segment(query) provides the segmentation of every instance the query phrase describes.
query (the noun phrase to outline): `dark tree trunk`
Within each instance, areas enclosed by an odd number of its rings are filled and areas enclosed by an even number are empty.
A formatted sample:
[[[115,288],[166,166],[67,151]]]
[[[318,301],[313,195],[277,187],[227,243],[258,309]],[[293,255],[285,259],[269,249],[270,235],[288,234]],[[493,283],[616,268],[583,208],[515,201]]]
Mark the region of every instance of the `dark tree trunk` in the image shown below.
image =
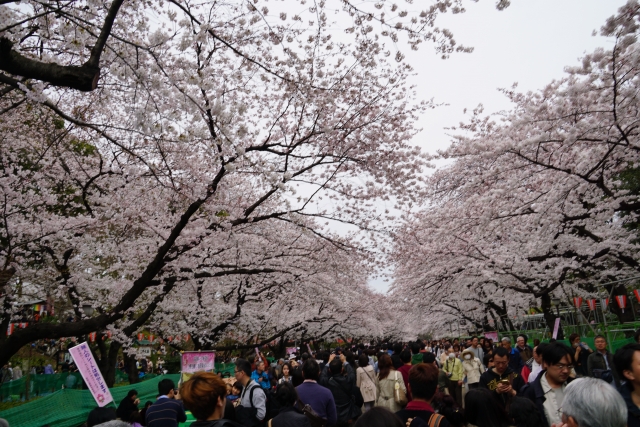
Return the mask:
[[[128,375],[129,383],[132,384],[138,383],[139,381],[138,371],[136,365],[136,359],[135,355],[130,355],[126,354],[124,355],[125,367]]]

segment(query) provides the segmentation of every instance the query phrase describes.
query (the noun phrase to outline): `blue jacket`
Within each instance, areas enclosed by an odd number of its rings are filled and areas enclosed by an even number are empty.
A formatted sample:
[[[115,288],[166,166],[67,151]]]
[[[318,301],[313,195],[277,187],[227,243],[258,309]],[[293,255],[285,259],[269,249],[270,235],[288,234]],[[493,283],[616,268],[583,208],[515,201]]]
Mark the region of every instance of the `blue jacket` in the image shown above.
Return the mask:
[[[260,385],[264,390],[269,390],[271,387],[271,383],[269,379],[269,376],[266,371],[263,371],[262,374],[258,374],[257,370],[254,370],[251,375],[251,379],[256,382],[255,383]],[[262,381],[260,381],[260,378],[262,378]]]
[[[511,351],[509,358],[509,367],[515,372],[519,374],[524,366],[524,363],[521,356],[519,351],[515,348],[512,348]]]

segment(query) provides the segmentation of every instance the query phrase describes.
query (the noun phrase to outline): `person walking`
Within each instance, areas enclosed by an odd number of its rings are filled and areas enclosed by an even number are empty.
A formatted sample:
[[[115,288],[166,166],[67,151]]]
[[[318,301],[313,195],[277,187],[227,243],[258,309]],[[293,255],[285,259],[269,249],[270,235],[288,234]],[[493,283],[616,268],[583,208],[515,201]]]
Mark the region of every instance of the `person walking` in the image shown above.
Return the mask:
[[[393,363],[389,355],[383,353],[379,358],[378,365],[379,369],[378,384],[376,392],[377,396],[376,405],[384,407],[395,413],[401,409],[407,404],[406,395],[407,391],[401,374],[393,368]],[[405,396],[404,401],[396,402],[398,395]]]
[[[369,357],[364,353],[359,356],[358,362],[359,366],[356,371],[356,384],[360,389],[364,402],[363,408],[365,412],[371,409],[375,404],[377,396],[378,380],[372,365],[369,362]]]
[[[596,350],[587,357],[587,376],[594,378],[599,378],[616,387],[620,387],[620,382],[613,358],[612,353],[607,350],[607,343],[605,337],[601,335],[597,335],[594,341]]]
[[[555,424],[562,422],[560,409],[562,409],[566,386],[572,381],[570,374],[573,364],[573,357],[574,350],[559,342],[549,343],[542,354],[543,360],[543,366],[545,369],[534,381],[527,384],[521,389],[521,396],[532,400],[536,405],[541,415],[543,415],[545,423],[543,427],[549,427]]]
[[[628,410],[628,416],[627,423],[628,427],[640,427],[640,344],[632,343],[624,346],[616,351],[613,359],[616,367],[619,378],[624,379],[625,383],[621,385],[618,389],[624,400]]]
[[[257,426],[261,425],[266,415],[266,395],[261,386],[254,381],[251,376],[251,364],[246,359],[237,359],[235,363],[235,368],[234,372],[235,378],[243,387],[242,393],[238,400],[240,400],[239,404],[236,408],[236,415],[238,422],[248,427]]]
[[[473,349],[470,347],[463,351],[462,356],[462,365],[467,385],[470,390],[479,387],[480,376],[484,373],[484,368],[480,359],[477,358]]]
[[[447,388],[451,397],[455,400],[459,407],[462,407],[462,388],[464,376],[464,371],[460,359],[456,357],[454,349],[450,346],[448,356],[443,366],[443,370],[447,377]]]

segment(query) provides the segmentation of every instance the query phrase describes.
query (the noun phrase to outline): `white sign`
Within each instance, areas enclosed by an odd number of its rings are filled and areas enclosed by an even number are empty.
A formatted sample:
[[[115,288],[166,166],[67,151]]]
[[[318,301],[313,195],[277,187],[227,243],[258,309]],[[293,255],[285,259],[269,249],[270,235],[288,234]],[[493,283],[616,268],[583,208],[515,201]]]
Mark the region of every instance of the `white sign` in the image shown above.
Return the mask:
[[[138,357],[150,357],[151,355],[151,347],[139,347],[137,353]]]
[[[110,391],[98,367],[88,344],[85,342],[70,349],[69,351],[88,388],[91,392],[98,406],[102,407],[113,401]]]

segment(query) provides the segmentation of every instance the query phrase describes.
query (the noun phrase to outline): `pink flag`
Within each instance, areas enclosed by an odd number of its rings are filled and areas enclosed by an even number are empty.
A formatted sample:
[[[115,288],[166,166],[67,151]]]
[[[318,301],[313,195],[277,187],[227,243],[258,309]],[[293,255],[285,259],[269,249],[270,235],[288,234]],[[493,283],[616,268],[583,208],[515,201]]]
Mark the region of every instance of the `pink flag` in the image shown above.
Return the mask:
[[[88,344],[85,342],[69,349],[69,351],[88,388],[99,407],[103,407],[113,401],[111,394],[97,365]]]

